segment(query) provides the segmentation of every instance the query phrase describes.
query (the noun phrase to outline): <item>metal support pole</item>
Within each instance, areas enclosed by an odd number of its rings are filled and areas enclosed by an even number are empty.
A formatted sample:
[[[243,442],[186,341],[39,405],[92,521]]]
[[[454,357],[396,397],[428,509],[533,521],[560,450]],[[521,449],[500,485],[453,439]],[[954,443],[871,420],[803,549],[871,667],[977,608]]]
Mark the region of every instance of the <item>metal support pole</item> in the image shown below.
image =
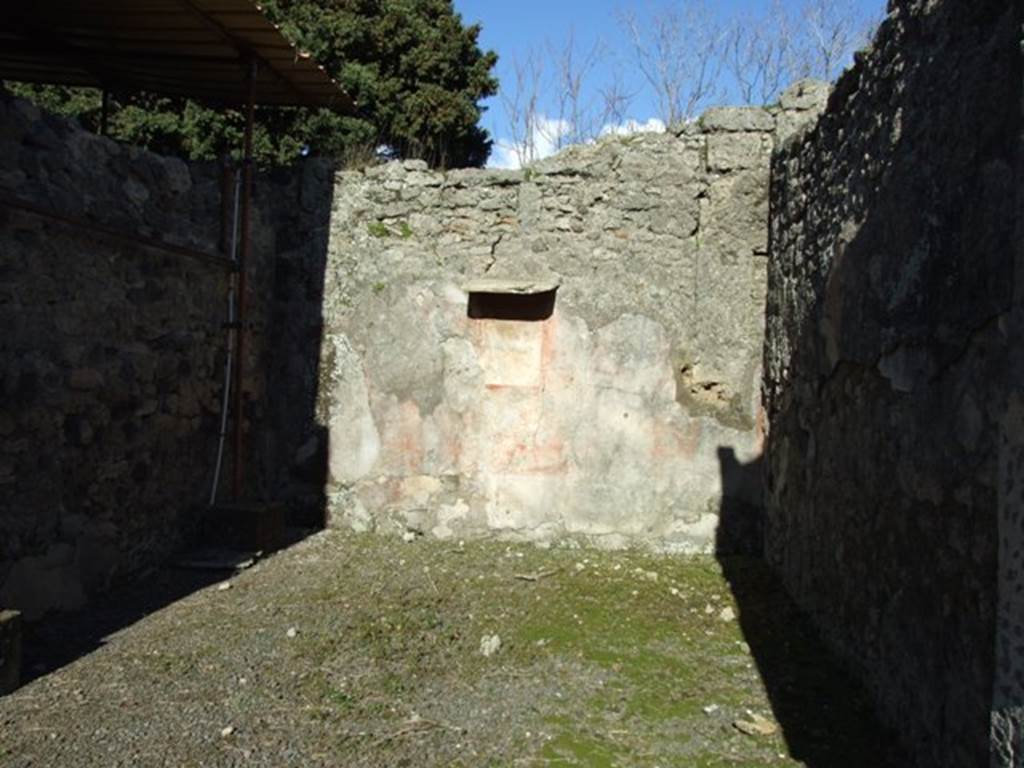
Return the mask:
[[[233,372],[234,448],[233,496],[236,501],[242,497],[244,481],[244,400],[243,396],[246,331],[246,312],[247,302],[246,269],[251,251],[251,210],[253,179],[253,136],[255,113],[255,84],[258,64],[253,60],[248,63],[247,72],[248,98],[243,148],[241,217],[240,222],[240,245],[237,263],[237,341]]]

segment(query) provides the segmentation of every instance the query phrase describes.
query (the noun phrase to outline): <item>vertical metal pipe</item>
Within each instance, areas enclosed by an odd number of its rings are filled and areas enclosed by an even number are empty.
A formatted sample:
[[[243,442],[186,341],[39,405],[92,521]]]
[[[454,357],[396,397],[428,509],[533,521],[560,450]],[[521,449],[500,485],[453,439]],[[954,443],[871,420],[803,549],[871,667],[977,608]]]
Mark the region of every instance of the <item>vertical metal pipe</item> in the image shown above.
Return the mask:
[[[219,488],[226,440],[228,435],[229,411],[231,406],[232,382],[234,371],[234,352],[239,331],[236,315],[236,284],[238,273],[234,269],[228,278],[227,305],[227,336],[226,355],[219,435],[214,473],[209,500],[210,507],[215,504]],[[227,234],[229,244],[226,249],[233,263],[237,263],[238,253],[238,239],[241,175],[225,167],[230,177],[230,190],[225,188],[224,199],[231,209],[230,222],[230,234]],[[227,219],[222,226],[226,232],[228,228]]]
[[[246,119],[243,146],[241,219],[240,224],[240,246],[237,264],[237,340],[234,364],[234,439],[233,496],[237,501],[242,497],[244,482],[244,390],[247,293],[246,269],[251,251],[251,212],[253,177],[253,138],[255,111],[255,84],[258,64],[253,60],[248,63],[247,74],[248,97],[246,108]]]

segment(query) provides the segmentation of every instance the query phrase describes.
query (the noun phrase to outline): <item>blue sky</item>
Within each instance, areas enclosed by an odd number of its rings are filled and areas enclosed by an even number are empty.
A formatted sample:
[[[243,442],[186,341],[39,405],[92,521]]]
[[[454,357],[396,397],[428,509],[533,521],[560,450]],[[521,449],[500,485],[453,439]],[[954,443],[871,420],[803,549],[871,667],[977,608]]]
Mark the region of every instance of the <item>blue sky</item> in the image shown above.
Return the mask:
[[[627,116],[642,124],[659,114],[651,89],[644,84],[630,55],[630,44],[619,20],[622,12],[633,10],[642,21],[652,8],[664,7],[668,0],[454,0],[455,9],[462,15],[464,23],[478,23],[482,26],[481,46],[496,51],[500,58],[497,71],[501,83],[509,88],[514,81],[513,64],[515,59],[524,60],[531,49],[543,53],[548,45],[563,43],[573,31],[579,51],[588,50],[600,40],[604,43],[606,51],[595,66],[583,88],[597,101],[596,91],[617,71],[631,94],[635,94]],[[722,22],[750,15],[755,17],[766,13],[771,0],[710,0],[709,5]],[[507,115],[501,99],[493,98],[484,103],[489,108],[482,121],[494,139],[508,141],[510,134]],[[884,16],[886,0],[828,0],[833,8],[846,2],[850,13],[877,20]],[[808,0],[778,0],[797,24],[800,8]],[[738,102],[729,85],[723,85],[724,93],[715,101]],[[549,101],[541,108],[551,117],[557,110]],[[552,91],[550,84],[545,90]]]

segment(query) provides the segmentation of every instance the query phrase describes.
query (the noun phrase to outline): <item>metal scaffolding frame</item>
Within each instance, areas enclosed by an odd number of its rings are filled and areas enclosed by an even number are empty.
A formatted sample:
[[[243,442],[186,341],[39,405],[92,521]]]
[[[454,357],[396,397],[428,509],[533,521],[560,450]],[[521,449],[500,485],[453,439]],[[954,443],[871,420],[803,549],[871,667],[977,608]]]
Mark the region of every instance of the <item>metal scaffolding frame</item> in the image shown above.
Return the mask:
[[[254,168],[253,141],[256,105],[325,107],[353,114],[356,103],[308,55],[298,51],[250,0],[15,0],[0,11],[0,80],[102,88],[104,131],[110,90],[141,91],[191,98],[224,107],[242,108],[246,118],[243,145],[239,235],[237,259],[226,258],[147,238],[55,211],[0,193],[0,206],[94,232],[106,237],[215,264],[234,273],[238,308],[232,325],[236,341],[230,383],[233,414],[233,494],[237,501],[244,491],[245,449],[243,400],[247,265],[251,256],[251,212]]]

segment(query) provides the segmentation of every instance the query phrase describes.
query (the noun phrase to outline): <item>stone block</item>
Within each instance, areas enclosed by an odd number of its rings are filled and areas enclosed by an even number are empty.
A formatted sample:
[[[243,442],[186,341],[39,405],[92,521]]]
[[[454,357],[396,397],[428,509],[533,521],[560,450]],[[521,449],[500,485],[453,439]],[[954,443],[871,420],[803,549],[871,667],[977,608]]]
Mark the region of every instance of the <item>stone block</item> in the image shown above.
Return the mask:
[[[72,371],[70,377],[70,385],[72,389],[79,390],[91,390],[99,388],[103,385],[104,377],[99,371],[89,368],[80,368]]]
[[[777,127],[775,135],[776,145],[781,147],[798,136],[806,129],[814,125],[817,118],[818,113],[808,111],[804,112],[793,111],[789,112],[780,112],[777,118]]]
[[[707,140],[708,154],[708,169],[713,172],[725,172],[764,167],[766,179],[771,145],[770,139],[755,133],[719,133],[709,135]]]
[[[802,79],[789,86],[780,96],[780,107],[785,110],[808,110],[819,111],[825,108],[832,88],[829,83],[813,79]]]
[[[16,611],[4,610],[0,612],[0,696],[9,693],[19,687],[22,658],[21,614]]]
[[[727,132],[771,132],[776,125],[773,117],[766,109],[755,107],[717,107],[707,110],[701,118],[701,124],[705,131],[710,133]]]

